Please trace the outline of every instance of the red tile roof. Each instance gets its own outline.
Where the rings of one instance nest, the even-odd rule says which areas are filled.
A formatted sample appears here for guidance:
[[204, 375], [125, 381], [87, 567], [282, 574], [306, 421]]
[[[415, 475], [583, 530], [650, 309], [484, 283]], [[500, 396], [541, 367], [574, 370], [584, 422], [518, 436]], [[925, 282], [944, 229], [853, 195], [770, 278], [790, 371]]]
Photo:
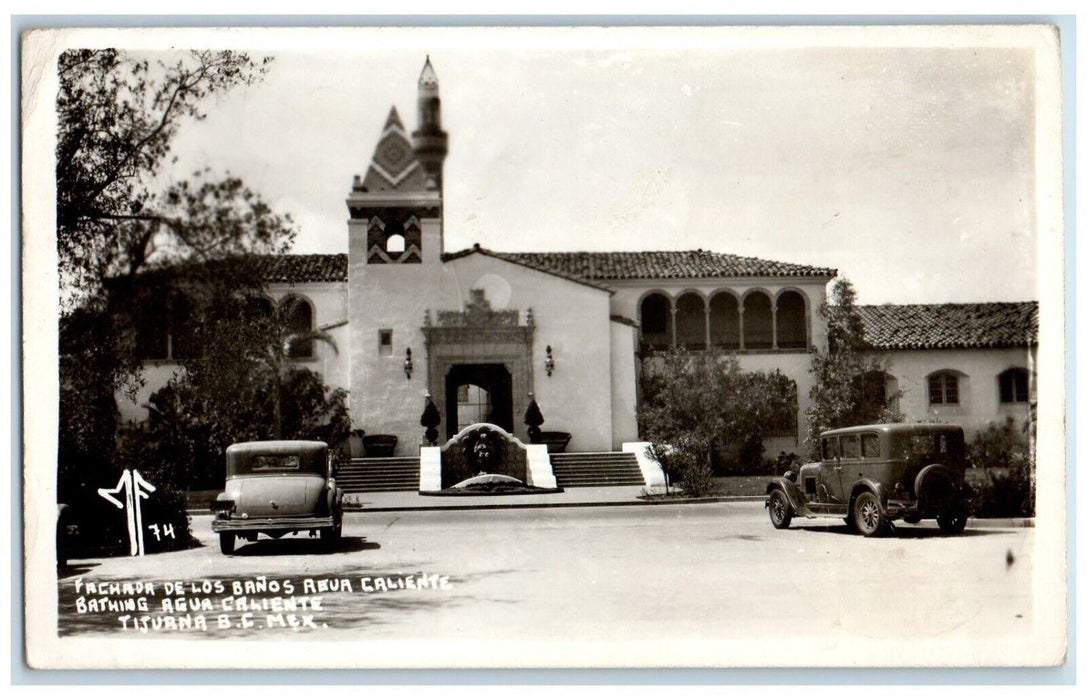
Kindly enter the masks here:
[[277, 256], [266, 256], [260, 259], [260, 264], [263, 270], [262, 274], [268, 283], [335, 282], [347, 282], [348, 256], [344, 254], [289, 254]]
[[470, 248], [455, 252], [443, 254], [442, 261], [454, 260], [472, 254], [477, 253], [519, 265], [605, 291], [612, 292], [611, 289], [588, 278], [582, 277], [572, 273], [523, 258], [522, 254], [497, 252], [482, 247], [477, 244]]
[[[601, 283], [607, 280], [752, 277], [835, 277], [836, 270], [698, 250], [690, 251], [518, 253], [499, 252], [475, 246], [464, 250], [443, 255], [443, 260], [453, 260], [476, 252], [605, 289]], [[324, 282], [347, 281], [347, 256], [342, 254], [330, 255], [287, 255], [267, 258], [268, 282]]]
[[1029, 302], [857, 306], [864, 323], [865, 340], [874, 348], [887, 350], [904, 349], [931, 349], [1019, 347], [1037, 344], [1038, 330], [1038, 302]]
[[837, 270], [701, 250], [682, 251], [600, 252], [561, 252], [503, 253], [506, 257], [530, 264], [548, 268], [584, 279], [600, 280], [706, 278], [761, 277], [820, 277], [831, 278], [837, 275]]

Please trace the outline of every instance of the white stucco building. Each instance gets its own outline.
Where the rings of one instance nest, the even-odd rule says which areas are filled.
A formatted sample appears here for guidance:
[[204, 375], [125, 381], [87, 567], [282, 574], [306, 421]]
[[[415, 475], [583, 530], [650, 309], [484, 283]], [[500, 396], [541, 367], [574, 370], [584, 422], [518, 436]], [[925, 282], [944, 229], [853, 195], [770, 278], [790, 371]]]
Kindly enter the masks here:
[[[267, 291], [273, 304], [290, 295], [304, 300], [294, 321], [302, 328], [319, 328], [334, 336], [338, 352], [320, 343], [297, 350], [297, 361], [321, 373], [328, 384], [348, 389], [353, 424], [368, 433], [398, 436], [398, 454], [418, 454], [422, 433], [420, 418], [428, 394], [441, 413], [440, 441], [452, 436], [460, 426], [486, 419], [528, 442], [523, 414], [534, 396], [546, 419], [545, 429], [570, 432], [569, 452], [610, 451], [638, 438], [637, 416], [639, 359], [644, 348], [682, 345], [696, 352], [712, 345], [736, 353], [744, 370], [779, 370], [797, 384], [796, 424], [779, 428], [766, 452], [800, 451], [810, 388], [808, 349], [825, 346], [825, 328], [817, 313], [836, 270], [706, 251], [508, 252], [475, 247], [452, 252], [444, 246], [442, 171], [448, 138], [442, 129], [437, 78], [428, 60], [419, 79], [418, 128], [409, 134], [395, 108], [389, 112], [365, 176], [356, 176], [347, 193], [346, 255], [289, 255], [266, 260]], [[871, 346], [891, 361], [890, 389], [902, 389], [902, 407], [908, 418], [962, 422], [972, 431], [1006, 415], [1024, 418], [1032, 386], [1033, 352], [1037, 335], [1037, 306], [1030, 304], [968, 305], [978, 313], [963, 312], [941, 322], [950, 306], [862, 308]], [[128, 417], [140, 418], [147, 395], [163, 383], [175, 368], [174, 342], [167, 337], [148, 358], [148, 383], [138, 400], [121, 408]]]

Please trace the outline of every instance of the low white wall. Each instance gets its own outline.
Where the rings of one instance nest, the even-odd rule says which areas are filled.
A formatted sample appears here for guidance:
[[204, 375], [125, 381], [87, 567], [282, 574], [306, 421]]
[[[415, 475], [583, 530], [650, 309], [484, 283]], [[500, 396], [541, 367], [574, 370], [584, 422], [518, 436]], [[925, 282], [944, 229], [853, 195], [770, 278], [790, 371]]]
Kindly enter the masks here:
[[622, 451], [634, 454], [636, 458], [648, 491], [652, 494], [656, 490], [664, 490], [666, 486], [665, 476], [661, 465], [649, 455], [648, 449], [650, 446], [650, 442], [628, 442], [622, 444]]
[[420, 474], [419, 491], [442, 491], [441, 458], [441, 448], [432, 446], [425, 446], [420, 448]]
[[553, 468], [545, 445], [530, 444], [525, 446], [527, 453], [527, 485], [543, 488], [557, 488], [557, 482], [553, 472]]

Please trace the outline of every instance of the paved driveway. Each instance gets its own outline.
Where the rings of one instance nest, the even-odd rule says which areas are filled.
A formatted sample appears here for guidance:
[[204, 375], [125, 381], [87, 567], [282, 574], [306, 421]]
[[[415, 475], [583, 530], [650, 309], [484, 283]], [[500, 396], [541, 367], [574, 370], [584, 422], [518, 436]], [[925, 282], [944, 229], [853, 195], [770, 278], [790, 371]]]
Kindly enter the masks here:
[[[326, 554], [316, 540], [294, 537], [240, 545], [234, 557], [220, 554], [207, 516], [194, 517], [193, 531], [206, 547], [145, 557], [73, 562], [60, 581], [62, 635], [101, 634], [178, 638], [293, 638], [371, 640], [428, 638], [578, 643], [605, 640], [662, 646], [673, 640], [737, 643], [763, 635], [789, 640], [782, 653], [803, 648], [805, 638], [870, 639], [877, 644], [931, 638], [993, 639], [1025, 633], [1032, 623], [1030, 580], [1034, 531], [1029, 528], [969, 528], [963, 536], [943, 537], [934, 523], [900, 527], [892, 538], [866, 539], [849, 533], [840, 520], [797, 520], [788, 531], [773, 530], [760, 502], [484, 511], [347, 514], [340, 549]], [[156, 591], [143, 597], [146, 610], [115, 610], [117, 602], [140, 597], [116, 589], [122, 583], [152, 583]], [[203, 616], [205, 631], [192, 621]], [[98, 611], [88, 608], [97, 597]]]

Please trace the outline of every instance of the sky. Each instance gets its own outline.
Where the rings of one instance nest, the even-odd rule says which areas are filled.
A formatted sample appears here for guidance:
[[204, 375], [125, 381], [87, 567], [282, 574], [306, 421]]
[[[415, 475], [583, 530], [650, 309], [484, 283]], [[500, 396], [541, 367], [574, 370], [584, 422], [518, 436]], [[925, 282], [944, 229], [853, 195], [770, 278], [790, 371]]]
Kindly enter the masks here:
[[347, 252], [347, 197], [354, 174], [364, 175], [390, 107], [395, 105], [409, 131], [416, 127], [416, 81], [428, 53], [440, 81], [443, 126], [450, 136], [445, 169], [445, 244], [447, 252], [478, 244], [501, 251], [707, 250], [834, 268], [855, 284], [861, 304], [1036, 300], [1035, 69], [1031, 50], [987, 46], [867, 47], [826, 45], [799, 47], [699, 42], [694, 47], [631, 44], [599, 49], [583, 43], [558, 47], [513, 40], [490, 47], [415, 41], [398, 48], [267, 50], [275, 59], [262, 83], [233, 91], [209, 104], [207, 119], [184, 126], [175, 142], [179, 174], [205, 167], [240, 176], [278, 210], [291, 213], [298, 227], [295, 253]]

